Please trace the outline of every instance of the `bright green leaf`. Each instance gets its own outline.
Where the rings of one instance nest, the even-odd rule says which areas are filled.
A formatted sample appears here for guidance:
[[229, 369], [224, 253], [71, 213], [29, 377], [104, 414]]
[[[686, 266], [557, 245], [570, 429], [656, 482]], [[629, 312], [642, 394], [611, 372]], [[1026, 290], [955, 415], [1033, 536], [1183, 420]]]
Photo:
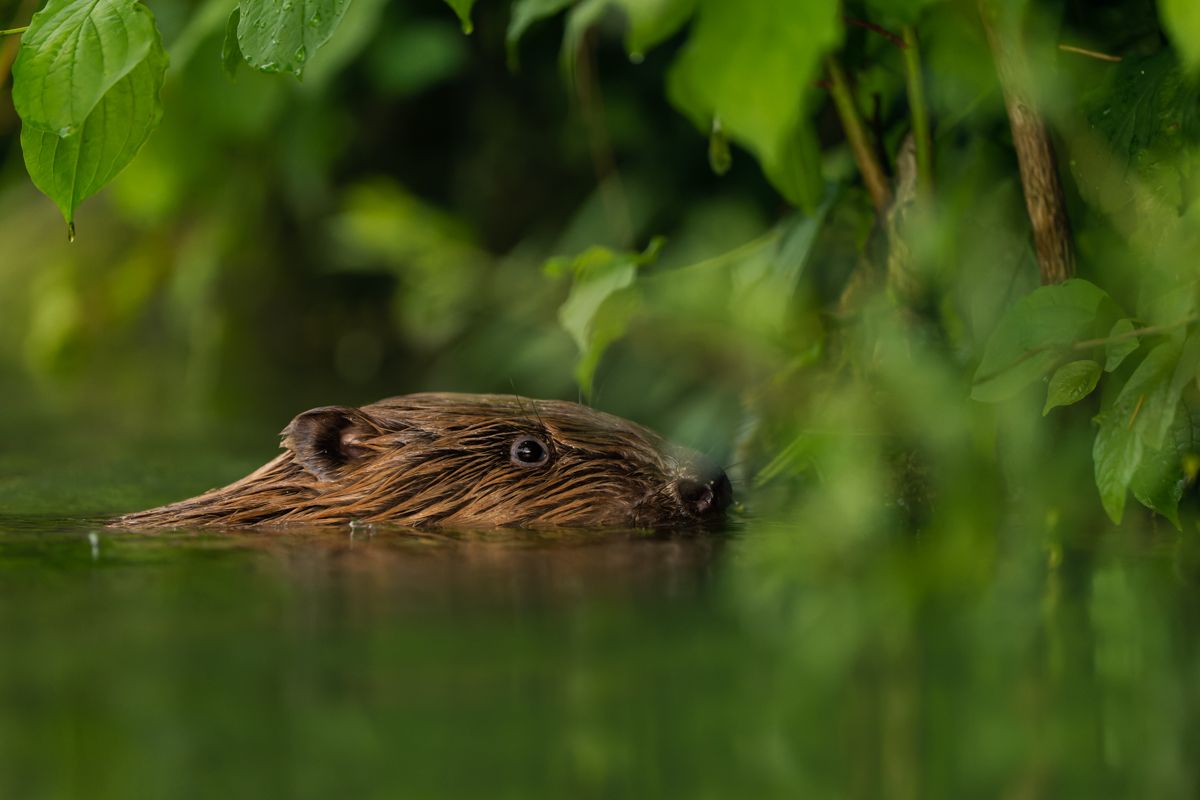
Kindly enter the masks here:
[[473, 30], [473, 24], [471, 18], [471, 13], [475, 0], [445, 0], [458, 16], [464, 33], [469, 35]]
[[44, 8], [33, 16], [29, 29], [23, 37], [13, 71], [13, 103], [24, 124], [62, 136], [76, 134], [104, 96], [146, 59], [151, 47], [161, 45], [153, 16], [148, 8], [135, 0], [50, 0]]
[[581, 353], [575, 368], [575, 377], [585, 397], [590, 397], [593, 392], [594, 377], [601, 358], [609, 346], [624, 336], [632, 319], [640, 306], [641, 292], [634, 286], [611, 293], [605, 298], [595, 311], [588, 327], [588, 345]]
[[762, 165], [765, 174], [772, 184], [788, 202], [812, 213], [820, 199], [823, 187], [821, 179], [821, 152], [813, 130], [802, 122], [788, 138], [777, 158], [764, 160]]
[[1043, 411], [1043, 415], [1047, 414], [1052, 408], [1074, 404], [1086, 397], [1095, 389], [1102, 371], [1098, 363], [1090, 359], [1071, 362], [1062, 366], [1054, 373], [1049, 382], [1046, 401]]
[[[1118, 368], [1125, 358], [1137, 349], [1140, 343], [1138, 337], [1131, 337], [1110, 342], [1105, 347], [1105, 360], [1104, 371], [1113, 372]], [[1127, 318], [1117, 321], [1110, 330], [1107, 338], [1113, 338], [1130, 334], [1135, 328], [1132, 320]]]
[[546, 272], [554, 276], [570, 273], [574, 278], [569, 296], [560, 308], [558, 316], [561, 325], [572, 337], [580, 351], [580, 359], [576, 368], [576, 377], [585, 394], [590, 395], [594, 373], [601, 357], [609, 345], [623, 336], [630, 320], [640, 302], [640, 294], [634, 285], [638, 268], [654, 260], [663, 243], [662, 239], [654, 239], [643, 253], [618, 253], [603, 247], [593, 247], [573, 259], [554, 259], [546, 264]]
[[238, 26], [238, 42], [244, 60], [252, 67], [264, 72], [288, 72], [300, 77], [306, 63], [321, 46], [327, 42], [343, 17], [350, 0], [243, 0], [240, 6], [241, 16]]
[[758, 157], [768, 178], [790, 201], [813, 207], [819, 200], [822, 190], [815, 139], [808, 129], [809, 91], [824, 56], [838, 44], [841, 35], [840, 4], [834, 0], [813, 0], [800, 7], [792, 0], [763, 0], [753, 3], [733, 3], [726, 0], [700, 0], [692, 33], [669, 75], [669, 92], [672, 102], [706, 134], [717, 116], [731, 138], [746, 147]]
[[675, 33], [695, 12], [697, 0], [610, 0], [623, 10], [628, 18], [628, 28], [626, 36], [626, 49], [632, 58], [638, 59], [649, 50]]
[[974, 399], [986, 402], [999, 402], [1012, 396], [1044, 375], [1074, 342], [1096, 337], [1109, 329], [1117, 312], [1112, 300], [1103, 290], [1084, 280], [1073, 279], [1057, 285], [1041, 287], [1022, 298], [1006, 311], [987, 343], [971, 394]]
[[1182, 60], [1190, 69], [1194, 70], [1200, 67], [1200, 4], [1193, 0], [1159, 0], [1159, 8], [1163, 26]]
[[159, 96], [167, 63], [167, 56], [156, 33], [151, 47], [142, 62], [111, 88], [89, 114], [78, 132], [65, 138], [27, 124], [21, 128], [21, 144], [28, 172], [36, 186], [56, 203], [69, 225], [73, 225], [74, 212], [81, 202], [104, 186], [131, 161], [160, 120], [162, 109]]

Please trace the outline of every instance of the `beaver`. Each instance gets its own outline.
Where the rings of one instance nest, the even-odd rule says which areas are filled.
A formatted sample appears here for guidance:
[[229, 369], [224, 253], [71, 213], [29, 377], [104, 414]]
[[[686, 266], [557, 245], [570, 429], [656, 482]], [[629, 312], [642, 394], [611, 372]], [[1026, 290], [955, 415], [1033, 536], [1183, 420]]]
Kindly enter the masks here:
[[298, 414], [281, 433], [283, 454], [233, 484], [176, 503], [123, 516], [113, 522], [117, 527], [246, 526], [289, 523], [330, 524], [387, 522], [405, 526], [514, 527], [681, 527], [720, 520], [731, 502], [732, 488], [724, 472], [696, 453], [670, 444], [648, 428], [576, 403], [505, 395], [426, 393], [395, 397], [362, 407], [324, 406]]

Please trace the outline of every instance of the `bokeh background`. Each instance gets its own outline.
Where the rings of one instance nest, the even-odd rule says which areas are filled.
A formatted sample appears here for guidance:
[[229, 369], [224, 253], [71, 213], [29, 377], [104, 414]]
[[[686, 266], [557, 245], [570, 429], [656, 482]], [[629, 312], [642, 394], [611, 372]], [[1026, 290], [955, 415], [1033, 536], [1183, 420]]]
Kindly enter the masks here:
[[[442, 0], [358, 0], [300, 80], [219, 66], [228, 2], [152, 2], [170, 57], [162, 125], [114, 184], [79, 208], [73, 244], [55, 206], [29, 185], [7, 90], [0, 102], [0, 793], [12, 797], [463, 796], [1194, 797], [1199, 784], [1196, 524], [1185, 498], [1182, 531], [1141, 509], [1110, 525], [1097, 499], [1091, 454], [1100, 397], [1043, 418], [1044, 384], [998, 406], [970, 401], [971, 378], [1001, 314], [1039, 283], [1007, 117], [975, 2], [932, 3], [918, 18], [936, 163], [937, 216], [913, 222], [912, 244], [934, 298], [915, 325], [879, 286], [847, 304], [856, 275], [876, 244], [873, 212], [824, 86], [811, 86], [811, 127], [822, 148], [820, 202], [799, 211], [783, 200], [750, 154], [735, 146], [727, 174], [713, 173], [709, 138], [666, 99], [667, 74], [688, 30], [631, 60], [620, 10], [594, 15], [563, 58], [571, 23], [554, 15], [526, 31], [515, 62], [505, 40], [511, 4], [479, 0], [470, 36]], [[732, 530], [713, 536], [359, 533], [120, 535], [99, 527], [97, 517], [184, 497], [240, 476], [276, 453], [276, 433], [300, 410], [421, 390], [498, 392], [580, 400], [649, 425], [729, 466], [740, 504]], [[1148, 274], [1194, 304], [1195, 88], [1181, 73], [1152, 1], [1028, 3], [1032, 51], [1060, 151], [1081, 274], [1154, 323], [1178, 320], [1179, 304], [1148, 311], [1136, 298]], [[572, 283], [560, 265], [593, 247], [639, 253], [663, 236], [587, 392], [576, 378], [580, 352], [559, 315]], [[855, 96], [890, 171], [909, 123], [902, 55], [886, 38], [849, 26], [841, 54], [851, 67]], [[1060, 52], [1066, 41], [1124, 57], [1120, 63]], [[0, 0], [0, 19], [27, 20], [31, 3]], [[2, 38], [0, 64], [11, 63], [17, 40]]]

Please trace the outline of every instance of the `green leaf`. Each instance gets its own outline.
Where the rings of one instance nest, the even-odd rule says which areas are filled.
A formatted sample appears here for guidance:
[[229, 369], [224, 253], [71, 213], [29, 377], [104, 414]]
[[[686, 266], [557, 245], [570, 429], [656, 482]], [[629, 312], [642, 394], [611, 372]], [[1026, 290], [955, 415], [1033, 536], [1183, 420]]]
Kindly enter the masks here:
[[62, 136], [69, 136], [78, 132], [103, 97], [145, 60], [152, 46], [162, 47], [153, 16], [148, 8], [135, 0], [50, 0], [44, 8], [33, 16], [28, 31], [24, 34], [13, 70], [13, 103], [24, 124]]
[[1142, 461], [1144, 452], [1161, 448], [1166, 434], [1174, 420], [1180, 397], [1172, 391], [1173, 378], [1179, 359], [1180, 351], [1177, 344], [1168, 341], [1150, 351], [1131, 376], [1108, 410], [1100, 416], [1101, 424], [1093, 449], [1096, 482], [1105, 510], [1116, 524], [1122, 519], [1127, 490]]
[[1114, 523], [1119, 524], [1123, 516], [1128, 487], [1141, 460], [1142, 446], [1141, 438], [1128, 427], [1122, 424], [1111, 423], [1102, 425], [1094, 443], [1093, 452], [1096, 483], [1104, 509]]
[[764, 175], [788, 202], [810, 213], [814, 211], [822, 195], [821, 166], [821, 152], [814, 133], [807, 124], [801, 123], [788, 138], [777, 157], [763, 160]]
[[709, 132], [714, 117], [718, 117], [731, 139], [746, 147], [758, 157], [768, 178], [789, 201], [813, 208], [822, 194], [816, 143], [808, 125], [810, 87], [818, 75], [822, 58], [839, 43], [841, 34], [840, 5], [836, 0], [812, 0], [801, 5], [792, 0], [763, 0], [753, 3], [735, 3], [724, 0], [699, 0], [697, 17], [686, 45], [670, 71], [667, 84], [672, 103], [692, 119], [701, 131]]
[[240, 18], [240, 8], [235, 8], [228, 18], [223, 39], [221, 56], [223, 69], [229, 78], [234, 78], [244, 60], [238, 43], [237, 34]]
[[1051, 378], [1048, 385], [1047, 397], [1043, 412], [1045, 416], [1052, 408], [1073, 404], [1085, 398], [1095, 389], [1102, 371], [1098, 363], [1089, 359], [1071, 362], [1060, 367]]
[[452, 8], [459, 18], [464, 34], [471, 34], [473, 30], [473, 24], [471, 18], [471, 13], [475, 0], [444, 0]]
[[162, 107], [159, 97], [167, 64], [167, 56], [156, 31], [153, 43], [142, 62], [108, 90], [85, 120], [77, 133], [63, 137], [31, 125], [22, 125], [21, 144], [28, 172], [35, 185], [54, 201], [73, 230], [74, 213], [81, 202], [104, 186], [129, 163], [161, 119]]
[[263, 72], [289, 72], [300, 78], [307, 62], [321, 46], [327, 42], [340, 22], [351, 0], [243, 0], [240, 6], [241, 15], [237, 30], [238, 43], [243, 57], [248, 65]]
[[519, 61], [519, 42], [530, 27], [541, 20], [555, 15], [571, 5], [574, 0], [518, 0], [513, 4], [510, 14], [506, 37], [507, 56], [510, 69], [516, 69]]
[[647, 51], [668, 38], [682, 27], [695, 12], [697, 0], [612, 0], [613, 4], [621, 8], [626, 14], [628, 21], [628, 28], [625, 41], [627, 51], [634, 60], [639, 60]]
[[725, 175], [732, 166], [732, 157], [728, 139], [720, 123], [719, 118], [714, 117], [709, 140], [709, 164], [715, 175]]
[[[1119, 341], [1108, 342], [1105, 348], [1105, 361], [1104, 370], [1108, 372], [1114, 372], [1126, 358], [1139, 347], [1140, 343], [1138, 337], [1130, 337]], [[1136, 329], [1131, 319], [1125, 318], [1116, 322], [1110, 330], [1107, 338], [1112, 338], [1129, 334]]]
[[632, 317], [640, 303], [640, 293], [634, 285], [638, 268], [654, 260], [662, 244], [662, 239], [654, 239], [643, 253], [618, 253], [603, 247], [593, 247], [573, 259], [554, 259], [547, 263], [546, 272], [551, 275], [573, 274], [574, 280], [568, 297], [559, 310], [558, 316], [561, 325], [572, 337], [581, 353], [576, 368], [576, 377], [585, 395], [590, 395], [595, 371], [601, 357], [608, 346], [623, 336]]
[[1164, 29], [1181, 58], [1190, 70], [1194, 70], [1200, 67], [1200, 5], [1194, 0], [1159, 0], [1159, 9]]
[[1166, 517], [1177, 529], [1181, 529], [1178, 506], [1184, 491], [1191, 478], [1184, 464], [1184, 460], [1200, 451], [1200, 430], [1196, 429], [1199, 421], [1182, 401], [1175, 412], [1170, 434], [1162, 448], [1145, 452], [1131, 482], [1131, 488], [1138, 501], [1148, 508]]
[[971, 393], [972, 398], [986, 402], [997, 402], [1007, 399], [1043, 376], [1075, 342], [1095, 337], [1108, 330], [1117, 312], [1115, 305], [1105, 292], [1087, 281], [1073, 279], [1057, 285], [1041, 287], [1022, 298], [1006, 311], [988, 341]]

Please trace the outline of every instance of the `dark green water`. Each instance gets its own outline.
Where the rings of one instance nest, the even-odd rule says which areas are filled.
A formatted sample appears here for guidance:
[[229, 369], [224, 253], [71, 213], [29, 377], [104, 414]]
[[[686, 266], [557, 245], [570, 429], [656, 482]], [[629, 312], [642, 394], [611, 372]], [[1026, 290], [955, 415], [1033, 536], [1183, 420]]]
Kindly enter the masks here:
[[184, 463], [152, 448], [89, 448], [86, 460], [48, 459], [33, 430], [5, 463], [0, 522], [0, 798], [372, 797], [1195, 797], [1199, 787], [1200, 561], [1174, 534], [1080, 537], [1086, 543], [1063, 549], [1003, 527], [948, 536], [846, 541], [834, 526], [747, 523], [720, 535], [475, 533], [415, 534], [399, 530], [299, 530], [287, 533], [119, 533], [47, 511], [47, 507], [107, 511], [203, 488], [246, 466], [197, 457]]

